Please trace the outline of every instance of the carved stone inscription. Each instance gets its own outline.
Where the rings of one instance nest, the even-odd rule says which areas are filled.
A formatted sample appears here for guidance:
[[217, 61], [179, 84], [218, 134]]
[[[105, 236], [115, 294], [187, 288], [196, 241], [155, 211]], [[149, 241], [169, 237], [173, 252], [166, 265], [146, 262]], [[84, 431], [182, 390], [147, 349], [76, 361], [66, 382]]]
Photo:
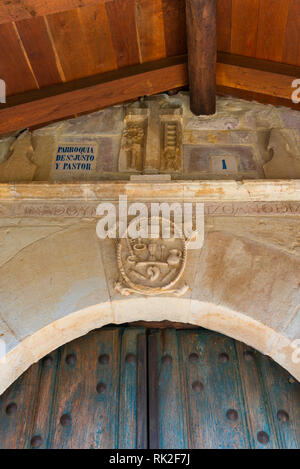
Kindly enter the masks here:
[[[84, 217], [97, 218], [96, 211], [99, 202], [75, 202], [68, 201], [64, 202], [54, 201], [48, 203], [39, 201], [33, 202], [15, 202], [2, 202], [0, 205], [0, 217], [25, 217], [29, 218], [50, 217]], [[225, 216], [244, 217], [261, 216], [265, 217], [284, 216], [300, 216], [300, 202], [205, 202], [204, 211], [206, 216]]]

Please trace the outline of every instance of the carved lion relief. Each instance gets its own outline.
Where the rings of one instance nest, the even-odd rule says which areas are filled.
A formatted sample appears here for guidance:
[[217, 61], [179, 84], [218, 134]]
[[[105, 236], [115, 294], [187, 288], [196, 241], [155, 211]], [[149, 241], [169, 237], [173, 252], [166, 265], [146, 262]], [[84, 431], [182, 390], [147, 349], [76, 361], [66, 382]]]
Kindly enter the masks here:
[[160, 237], [155, 239], [151, 238], [130, 238], [127, 232], [127, 237], [120, 239], [117, 248], [117, 259], [120, 275], [120, 279], [115, 285], [115, 290], [123, 295], [127, 296], [132, 293], [147, 295], [173, 294], [177, 296], [185, 294], [189, 288], [182, 278], [185, 269], [187, 257], [187, 244], [184, 237], [172, 237], [167, 239]]

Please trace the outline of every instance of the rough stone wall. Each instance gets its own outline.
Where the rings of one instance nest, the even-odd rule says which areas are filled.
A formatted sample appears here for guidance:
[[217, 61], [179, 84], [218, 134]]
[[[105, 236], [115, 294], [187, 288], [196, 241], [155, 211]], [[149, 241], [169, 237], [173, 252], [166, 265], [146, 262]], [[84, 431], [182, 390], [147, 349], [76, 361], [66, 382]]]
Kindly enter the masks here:
[[173, 96], [159, 95], [132, 103], [113, 107], [88, 115], [54, 124], [20, 136], [10, 136], [0, 140], [0, 182], [31, 181], [79, 181], [117, 179], [128, 179], [135, 174], [170, 173], [173, 179], [203, 179], [300, 178], [300, 113], [288, 109], [230, 98], [218, 98], [216, 115], [208, 117], [195, 117], [189, 110], [189, 96], [183, 92]]

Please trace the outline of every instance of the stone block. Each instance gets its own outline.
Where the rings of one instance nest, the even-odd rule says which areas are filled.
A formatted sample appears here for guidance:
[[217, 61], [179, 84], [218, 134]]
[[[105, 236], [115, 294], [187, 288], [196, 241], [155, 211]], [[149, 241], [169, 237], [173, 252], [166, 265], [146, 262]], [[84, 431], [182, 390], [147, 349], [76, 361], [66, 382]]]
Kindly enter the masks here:
[[275, 179], [283, 178], [298, 179], [300, 178], [300, 147], [298, 133], [293, 129], [273, 129], [271, 132], [268, 149], [270, 153], [271, 159], [264, 166], [264, 171], [266, 178]]
[[241, 173], [251, 171], [257, 171], [257, 164], [255, 159], [253, 147], [249, 146], [218, 146], [212, 145], [208, 146], [200, 145], [184, 145], [185, 173], [207, 173], [227, 176], [228, 174], [237, 176]]
[[284, 330], [288, 319], [293, 316], [296, 307], [299, 303], [299, 272], [300, 266], [299, 259], [294, 259], [279, 250], [268, 247], [231, 234], [220, 232], [211, 232], [206, 237], [199, 263], [199, 267], [193, 288], [193, 294], [192, 298], [201, 301], [223, 306], [231, 310], [243, 313], [254, 320], [280, 333]]
[[2, 137], [0, 140], [0, 164], [4, 162], [7, 158], [8, 157], [10, 148], [15, 139], [15, 137], [13, 136], [8, 136], [6, 137]]
[[26, 337], [33, 334], [38, 330], [72, 313], [97, 304], [109, 302], [109, 297], [100, 248], [99, 241], [96, 235], [96, 222], [81, 222], [62, 229], [36, 241], [33, 230], [33, 242], [17, 252], [4, 264], [0, 268], [1, 288], [2, 316], [9, 328], [14, 331], [17, 339], [22, 340]]
[[35, 164], [31, 160], [33, 149], [31, 141], [31, 134], [28, 132], [22, 134], [15, 140], [14, 140], [10, 148], [11, 153], [5, 161], [0, 164], [0, 182], [29, 182], [33, 180], [36, 169]]

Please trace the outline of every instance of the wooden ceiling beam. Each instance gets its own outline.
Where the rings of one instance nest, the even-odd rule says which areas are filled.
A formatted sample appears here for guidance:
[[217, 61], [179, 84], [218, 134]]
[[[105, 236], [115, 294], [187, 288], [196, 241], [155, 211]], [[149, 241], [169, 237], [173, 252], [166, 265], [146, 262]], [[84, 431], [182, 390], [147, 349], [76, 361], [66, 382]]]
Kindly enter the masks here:
[[85, 113], [135, 99], [147, 95], [151, 95], [186, 85], [188, 82], [185, 56], [180, 56], [137, 65], [115, 70], [101, 74], [51, 86], [8, 97], [6, 105], [0, 104], [0, 134], [33, 126], [69, 117], [75, 114]]
[[188, 68], [191, 100], [190, 105], [191, 111], [196, 115], [210, 115], [216, 113], [216, 64], [217, 42], [217, 0], [186, 0], [187, 43], [188, 55]]
[[[90, 112], [113, 105], [173, 89], [179, 88], [188, 84], [187, 57], [183, 56], [169, 58], [117, 70], [103, 74], [93, 76], [8, 97], [6, 104], [0, 104], [0, 135], [28, 127], [45, 124], [55, 120], [65, 119], [75, 114]], [[230, 95], [269, 102], [283, 105], [300, 110], [300, 106], [292, 103], [291, 96], [293, 91], [292, 82], [300, 76], [300, 67], [279, 64], [272, 62], [222, 54], [218, 54], [217, 75], [217, 92]]]
[[99, 3], [104, 3], [112, 0], [26, 0], [16, 1], [13, 0], [9, 1], [1, 1], [0, 6], [0, 24], [29, 19], [34, 17], [43, 16], [70, 10], [77, 8]]

